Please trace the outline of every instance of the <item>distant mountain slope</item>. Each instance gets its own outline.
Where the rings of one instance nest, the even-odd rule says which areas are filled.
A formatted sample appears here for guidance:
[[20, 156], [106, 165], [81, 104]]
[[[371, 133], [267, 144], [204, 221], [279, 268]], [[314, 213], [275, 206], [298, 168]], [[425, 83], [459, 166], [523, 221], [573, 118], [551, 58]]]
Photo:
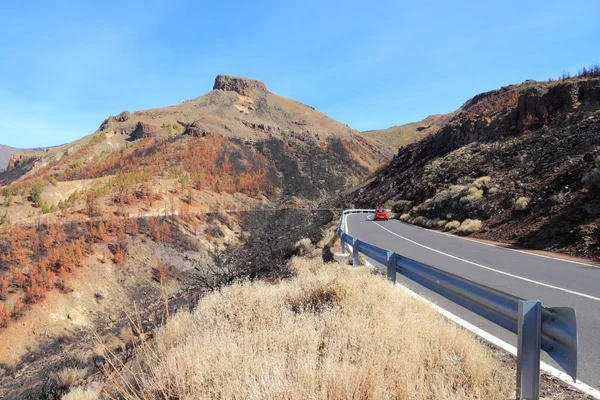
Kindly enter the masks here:
[[2, 145], [0, 145], [0, 171], [1, 171], [5, 170], [8, 165], [11, 156], [20, 152], [24, 150], [22, 150]]
[[446, 222], [455, 221], [445, 229], [453, 229], [453, 225], [466, 223], [459, 232], [466, 234], [475, 232], [479, 237], [541, 249], [556, 250], [577, 256], [600, 257], [600, 74], [596, 73], [564, 80], [545, 82], [528, 81], [478, 95], [466, 102], [438, 132], [399, 150], [390, 165], [379, 172], [371, 182], [348, 199], [352, 204], [372, 207], [390, 200], [406, 200], [397, 207], [405, 220], [427, 227], [444, 227]]
[[380, 130], [373, 130], [362, 132], [367, 136], [380, 142], [388, 146], [396, 149], [418, 141], [430, 135], [435, 133], [447, 122], [451, 119], [452, 114], [435, 114], [428, 117], [421, 121], [415, 122]]

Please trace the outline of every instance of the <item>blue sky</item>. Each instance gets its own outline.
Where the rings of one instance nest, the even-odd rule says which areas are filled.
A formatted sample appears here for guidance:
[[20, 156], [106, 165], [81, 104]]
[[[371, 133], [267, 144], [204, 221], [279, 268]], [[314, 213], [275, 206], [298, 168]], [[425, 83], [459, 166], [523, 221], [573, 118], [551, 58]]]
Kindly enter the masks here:
[[0, 144], [21, 147], [47, 146], [68, 142], [94, 132], [105, 117], [119, 113], [175, 104], [211, 91], [215, 75], [223, 73], [261, 79], [272, 92], [301, 101], [358, 130], [382, 128], [422, 119], [430, 114], [450, 112], [477, 93], [529, 79], [546, 79], [600, 60], [600, 1], [424, 1], [418, 2], [384, 1], [369, 2], [361, 1], [183, 1], [25, 1], [5, 0], [0, 6], [0, 50]]

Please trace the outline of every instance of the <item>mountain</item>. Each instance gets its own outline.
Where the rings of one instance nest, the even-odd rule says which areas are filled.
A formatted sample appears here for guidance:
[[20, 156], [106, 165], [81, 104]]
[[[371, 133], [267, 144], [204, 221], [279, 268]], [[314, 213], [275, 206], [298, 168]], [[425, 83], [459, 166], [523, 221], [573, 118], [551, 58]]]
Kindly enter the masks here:
[[373, 207], [393, 200], [403, 220], [431, 228], [452, 230], [461, 225], [456, 231], [462, 234], [472, 233], [478, 237], [539, 249], [554, 250], [577, 256], [600, 257], [600, 110], [600, 73], [587, 74], [569, 79], [544, 82], [528, 81], [478, 95], [468, 101], [435, 133], [400, 149], [390, 164], [375, 175], [374, 179], [346, 199], [356, 205]]
[[13, 154], [14, 155], [24, 150], [22, 150], [2, 145], [0, 145], [0, 171], [2, 171], [6, 169], [8, 165], [9, 161]]
[[395, 149], [405, 146], [418, 141], [436, 132], [446, 123], [451, 119], [452, 114], [435, 114], [428, 117], [421, 121], [409, 123], [380, 130], [373, 130], [362, 132], [367, 136]]
[[[328, 196], [354, 186], [390, 159], [391, 151], [350, 128], [299, 102], [281, 97], [268, 91], [264, 83], [251, 79], [220, 75], [215, 80], [213, 91], [178, 105], [130, 113], [126, 111], [105, 119], [95, 133], [69, 144], [40, 153], [27, 153], [14, 157], [6, 173], [0, 175], [0, 184], [30, 188], [37, 182], [43, 185], [41, 199], [50, 207], [54, 206], [70, 212], [83, 208], [83, 196], [95, 191], [102, 191], [99, 201], [103, 208], [111, 209], [124, 203], [110, 201], [117, 190], [134, 192], [144, 185], [164, 192], [176, 190], [190, 197], [198, 197], [208, 208], [219, 203], [221, 197], [232, 203], [231, 195], [243, 196], [242, 203], [254, 204], [257, 199], [273, 204], [299, 205], [318, 202]], [[36, 212], [34, 204], [26, 204], [14, 215], [19, 218]], [[80, 197], [78, 201], [69, 198], [75, 194]], [[132, 205], [131, 212], [137, 209]]]

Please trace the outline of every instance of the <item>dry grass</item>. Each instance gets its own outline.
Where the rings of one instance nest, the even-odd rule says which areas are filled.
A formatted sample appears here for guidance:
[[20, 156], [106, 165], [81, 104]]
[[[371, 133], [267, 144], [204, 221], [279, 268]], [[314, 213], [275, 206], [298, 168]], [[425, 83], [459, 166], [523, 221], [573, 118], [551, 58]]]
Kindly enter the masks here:
[[86, 377], [86, 369], [70, 368], [65, 368], [57, 372], [51, 373], [50, 377], [56, 384], [59, 388], [71, 388], [77, 384]]
[[90, 389], [86, 389], [81, 387], [79, 387], [72, 390], [61, 399], [64, 400], [95, 400], [99, 398], [98, 394], [94, 391]]
[[530, 201], [530, 198], [526, 197], [519, 197], [515, 202], [514, 208], [517, 210], [521, 211], [527, 209], [529, 205]]
[[453, 230], [459, 228], [461, 224], [460, 221], [456, 220], [454, 220], [449, 222], [444, 226], [444, 230], [447, 231]]
[[113, 377], [123, 397], [129, 399], [323, 399], [508, 399], [512, 386], [512, 378], [490, 351], [466, 332], [448, 322], [426, 305], [395, 289], [381, 277], [364, 268], [352, 268], [339, 264], [323, 264], [315, 260], [293, 259], [292, 266], [297, 273], [296, 278], [273, 285], [262, 282], [235, 284], [205, 297], [194, 311], [178, 313], [158, 331], [155, 343], [140, 348], [139, 355], [129, 370], [129, 378], [120, 377], [115, 371]]
[[480, 220], [474, 219], [466, 219], [461, 223], [460, 227], [458, 227], [456, 231], [457, 233], [465, 235], [477, 232], [482, 229], [482, 223]]
[[294, 247], [296, 251], [296, 255], [297, 254], [301, 256], [305, 255], [310, 252], [313, 248], [313, 246], [311, 240], [307, 238], [304, 238], [295, 243]]
[[478, 189], [480, 189], [484, 187], [489, 187], [489, 185], [491, 181], [491, 177], [487, 176], [483, 176], [474, 180], [473, 185]]

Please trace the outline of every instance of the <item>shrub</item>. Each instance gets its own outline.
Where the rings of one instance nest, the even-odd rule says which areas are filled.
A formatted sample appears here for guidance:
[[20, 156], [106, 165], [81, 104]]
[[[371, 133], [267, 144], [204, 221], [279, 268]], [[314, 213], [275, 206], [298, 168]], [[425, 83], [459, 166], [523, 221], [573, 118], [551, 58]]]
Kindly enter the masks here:
[[58, 387], [63, 388], [68, 388], [72, 387], [78, 383], [85, 378], [86, 374], [86, 370], [74, 368], [66, 368], [62, 370], [51, 374], [51, 379], [55, 382]]
[[428, 228], [436, 228], [437, 226], [438, 221], [436, 220], [427, 220], [426, 224], [425, 222], [425, 227]]
[[487, 176], [483, 176], [474, 180], [473, 184], [476, 188], [480, 189], [484, 187], [487, 187], [491, 180], [491, 177]]
[[102, 132], [103, 133], [96, 134], [93, 136], [89, 143], [90, 146], [94, 146], [103, 142], [106, 138], [106, 133]]
[[499, 190], [498, 187], [493, 187], [489, 189], [488, 193], [494, 195], [492, 194], [496, 194], [498, 191]]
[[[366, 260], [363, 254], [359, 253], [358, 256], [358, 266], [362, 266], [366, 265]], [[354, 255], [350, 254], [347, 259], [347, 264], [352, 266], [353, 264], [353, 256]]]
[[446, 220], [439, 220], [437, 223], [437, 227], [440, 229], [442, 229], [446, 226], [447, 222]]
[[519, 197], [515, 202], [515, 206], [514, 204], [515, 209], [520, 211], [524, 210], [528, 208], [530, 202], [530, 198], [526, 197]]
[[400, 220], [404, 222], [408, 222], [410, 218], [410, 214], [406, 213], [404, 214], [402, 214], [399, 218]]
[[420, 227], [425, 227], [428, 221], [425, 217], [421, 216], [417, 216], [413, 221], [412, 223], [415, 225], [422, 226]]
[[392, 208], [392, 212], [396, 213], [397, 214], [401, 214], [409, 212], [413, 205], [414, 204], [410, 201], [406, 200], [400, 200], [396, 201]]
[[475, 202], [483, 198], [483, 190], [479, 189], [475, 187], [470, 187], [467, 192], [465, 196], [461, 197], [459, 201], [459, 204], [461, 207], [465, 205], [470, 203]]
[[462, 224], [457, 229], [457, 233], [461, 234], [466, 235], [479, 231], [482, 227], [482, 222], [479, 220], [467, 219], [462, 222]]
[[396, 203], [397, 202], [393, 200], [389, 200], [385, 202], [384, 207], [384, 208], [392, 210]]
[[444, 230], [447, 231], [453, 230], [459, 228], [461, 224], [460, 221], [454, 220], [450, 222], [449, 222], [444, 226]]

